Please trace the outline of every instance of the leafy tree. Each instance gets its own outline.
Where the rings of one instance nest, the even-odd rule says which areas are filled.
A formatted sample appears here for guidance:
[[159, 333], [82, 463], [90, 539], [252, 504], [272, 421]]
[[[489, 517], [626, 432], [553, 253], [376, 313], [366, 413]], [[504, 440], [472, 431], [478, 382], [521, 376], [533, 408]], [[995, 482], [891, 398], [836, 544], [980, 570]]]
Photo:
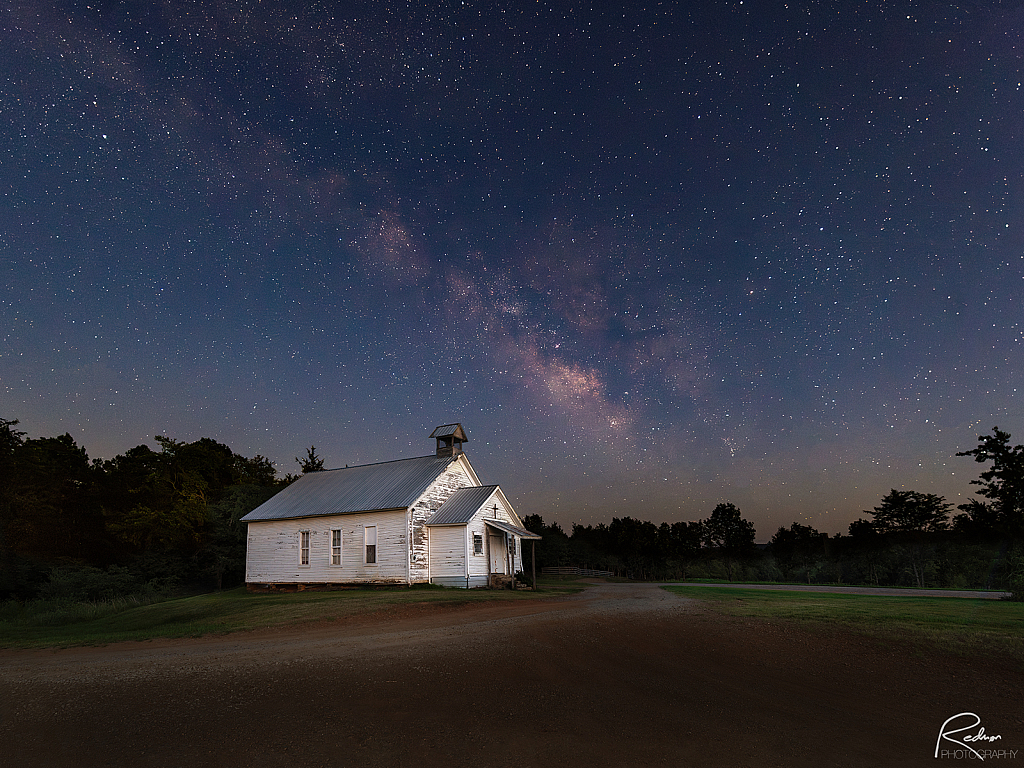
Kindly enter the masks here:
[[789, 529], [780, 527], [770, 542], [771, 551], [783, 571], [790, 577], [799, 572], [804, 570], [808, 583], [811, 583], [811, 576], [816, 564], [827, 556], [828, 535], [819, 532], [811, 526], [807, 526], [794, 522]]
[[165, 436], [157, 436], [153, 438], [160, 444], [164, 467], [169, 473], [173, 482], [188, 477], [192, 478], [193, 482], [201, 481], [211, 488], [222, 488], [239, 482], [238, 459], [229, 447], [209, 438], [203, 438], [191, 443], [181, 442]]
[[233, 468], [237, 484], [261, 486], [271, 486], [278, 485], [277, 472], [272, 461], [259, 454], [250, 459], [239, 455], [235, 455]]
[[16, 551], [41, 559], [52, 559], [60, 557], [85, 558], [96, 556], [103, 529], [99, 507], [95, 504], [93, 490], [95, 473], [85, 449], [77, 445], [68, 433], [54, 438], [47, 437], [24, 440], [15, 453], [15, 489], [12, 501], [16, 510], [9, 534], [17, 538], [12, 542]]
[[882, 575], [885, 559], [882, 551], [885, 544], [885, 540], [870, 520], [860, 518], [850, 523], [848, 530], [850, 535], [842, 542], [843, 548], [853, 554], [857, 561], [866, 571], [866, 580], [872, 584], [879, 585]]
[[135, 553], [156, 549], [165, 550], [187, 548], [194, 550], [198, 548], [206, 521], [206, 501], [211, 479], [224, 479], [226, 463], [230, 467], [230, 461], [219, 451], [202, 450], [209, 445], [200, 446], [198, 450], [190, 450], [190, 445], [164, 436], [155, 437], [162, 450], [156, 453], [141, 445], [105, 464], [107, 483], [114, 488], [106, 496], [105, 513], [108, 531], [129, 551]]
[[750, 552], [754, 548], [755, 530], [753, 524], [741, 517], [740, 510], [731, 503], [721, 503], [716, 506], [709, 518], [701, 522], [705, 544], [710, 547], [717, 548], [736, 554], [742, 554]]
[[739, 508], [730, 503], [719, 503], [709, 518], [701, 523], [704, 536], [704, 544], [709, 547], [718, 549], [725, 558], [729, 581], [733, 580], [738, 558], [752, 554], [755, 548], [755, 529], [752, 523], [742, 518]]
[[162, 449], [156, 453], [143, 444], [104, 464], [104, 504], [108, 530], [128, 552], [136, 554], [147, 551], [178, 551], [196, 558], [204, 548], [218, 546], [229, 540], [220, 529], [219, 516], [211, 509], [234, 487], [277, 488], [276, 473], [271, 462], [260, 455], [251, 459], [233, 453], [227, 446], [206, 437], [188, 444], [162, 435], [155, 439]]
[[948, 518], [952, 505], [943, 497], [932, 494], [925, 494], [914, 491], [898, 491], [893, 488], [887, 496], [883, 497], [881, 505], [868, 513], [874, 516], [872, 523], [875, 530], [880, 533], [911, 532], [920, 532], [931, 533], [948, 529]]
[[636, 520], [630, 517], [614, 518], [608, 530], [615, 547], [615, 553], [624, 561], [629, 572], [633, 578], [647, 579], [651, 577], [654, 568], [663, 558], [658, 529], [652, 522]]
[[[622, 569], [621, 554], [614, 537], [608, 525], [601, 523], [596, 526], [583, 526], [574, 522], [569, 537], [565, 539], [565, 546], [562, 550], [563, 564], [575, 564], [581, 567], [618, 572]], [[556, 536], [554, 542], [560, 541]]]
[[883, 497], [881, 505], [870, 512], [874, 517], [872, 525], [879, 533], [889, 536], [902, 554], [905, 563], [909, 568], [916, 586], [924, 588], [927, 573], [933, 572], [936, 560], [934, 556], [934, 542], [925, 537], [948, 529], [948, 516], [953, 506], [940, 496], [912, 491], [898, 491], [893, 488], [887, 496]]
[[699, 521], [673, 522], [668, 528], [669, 533], [668, 540], [665, 550], [670, 558], [674, 559], [678, 565], [680, 578], [686, 579], [688, 570], [692, 563], [699, 558], [704, 534], [703, 524]]
[[1000, 512], [996, 505], [992, 503], [986, 503], [976, 499], [957, 506], [963, 512], [954, 516], [952, 523], [952, 530], [959, 535], [973, 539], [988, 538], [998, 534], [1002, 529]]
[[536, 514], [530, 514], [522, 518], [523, 525], [528, 530], [543, 536], [543, 531], [545, 527], [542, 515]]
[[241, 518], [274, 495], [279, 490], [276, 485], [243, 484], [227, 487], [219, 500], [209, 505], [207, 509], [206, 540], [205, 545], [196, 555], [196, 562], [202, 576], [220, 591], [225, 585], [232, 586], [244, 582], [246, 538], [246, 525], [240, 522]]
[[537, 559], [536, 564], [538, 568], [585, 564], [586, 560], [580, 561], [574, 551], [569, 539], [557, 522], [547, 525], [540, 514], [527, 515], [523, 520], [524, 527], [534, 533], [540, 534], [543, 538], [535, 543], [535, 550]]
[[[956, 456], [971, 456], [979, 463], [991, 463], [991, 467], [982, 472], [979, 479], [970, 482], [981, 487], [978, 494], [990, 500], [995, 516], [993, 527], [1002, 534], [1019, 538], [1024, 536], [1024, 445], [1010, 446], [1010, 434], [994, 427], [992, 435], [979, 436], [979, 445], [975, 449], [957, 453]], [[969, 515], [977, 509], [967, 510]]]
[[872, 542], [876, 541], [879, 534], [872, 521], [861, 518], [859, 518], [849, 524], [848, 531], [849, 537], [856, 542], [860, 543], [869, 541]]
[[302, 474], [306, 474], [312, 472], [322, 471], [325, 469], [324, 462], [316, 453], [315, 445], [307, 449], [307, 454], [305, 458], [301, 458], [295, 457], [295, 461], [299, 463]]
[[16, 464], [16, 456], [23, 443], [25, 433], [13, 428], [20, 422], [0, 418], [0, 596], [13, 593], [16, 587], [15, 562], [15, 555], [11, 533], [11, 529], [15, 513], [14, 504]]

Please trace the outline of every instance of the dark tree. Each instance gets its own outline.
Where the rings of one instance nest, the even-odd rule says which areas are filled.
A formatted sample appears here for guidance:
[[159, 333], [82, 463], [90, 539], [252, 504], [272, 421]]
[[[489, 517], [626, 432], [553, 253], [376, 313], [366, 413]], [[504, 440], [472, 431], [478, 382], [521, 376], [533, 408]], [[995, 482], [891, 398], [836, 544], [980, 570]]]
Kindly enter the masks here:
[[246, 524], [240, 522], [241, 518], [274, 495], [279, 490], [276, 485], [241, 484], [226, 488], [218, 501], [209, 505], [204, 547], [194, 556], [201, 575], [220, 591], [225, 585], [232, 586], [244, 582], [246, 533]]
[[844, 548], [851, 553], [862, 565], [868, 582], [879, 585], [883, 572], [883, 563], [884, 559], [882, 551], [885, 539], [876, 528], [871, 520], [860, 518], [850, 523], [848, 530], [849, 535], [844, 543]]
[[872, 521], [860, 518], [850, 523], [848, 529], [849, 536], [856, 544], [872, 543], [876, 543], [879, 533]]
[[912, 491], [898, 491], [893, 489], [871, 513], [874, 517], [872, 527], [879, 533], [889, 539], [902, 555], [917, 587], [924, 588], [927, 575], [936, 569], [934, 534], [947, 530], [949, 514], [952, 506], [944, 497]]
[[755, 530], [753, 524], [741, 517], [740, 510], [734, 505], [730, 503], [720, 503], [716, 507], [709, 518], [702, 522], [704, 537], [704, 541], [707, 546], [724, 550], [734, 554], [745, 554], [754, 548]]
[[948, 529], [948, 516], [953, 506], [942, 497], [932, 494], [925, 494], [914, 491], [898, 491], [893, 488], [887, 496], [883, 497], [881, 505], [868, 513], [873, 515], [873, 528], [880, 533], [902, 533], [917, 532], [932, 533]]
[[996, 537], [1002, 533], [1004, 528], [999, 510], [995, 503], [986, 503], [976, 499], [957, 506], [961, 513], [954, 516], [951, 529], [957, 534], [972, 539], [986, 539]]
[[121, 456], [109, 463], [111, 472], [117, 469], [127, 469], [128, 475], [119, 481], [123, 484], [122, 504], [109, 504], [105, 509], [108, 531], [131, 552], [172, 550], [193, 553], [201, 547], [208, 520], [208, 503], [226, 486], [233, 484], [235, 475], [233, 471], [234, 456], [229, 448], [207, 438], [188, 444], [165, 436], [156, 436], [162, 450], [156, 454], [143, 445], [131, 450], [124, 462]]
[[699, 558], [704, 534], [703, 523], [696, 521], [672, 523], [669, 527], [668, 543], [665, 548], [670, 558], [675, 560], [679, 570], [681, 578], [686, 579], [688, 570], [692, 563]]
[[557, 522], [547, 525], [540, 514], [532, 514], [523, 518], [524, 527], [534, 533], [540, 534], [543, 538], [535, 543], [536, 562], [537, 568], [587, 564], [585, 560], [581, 561], [572, 549], [569, 539]]
[[55, 438], [37, 438], [24, 440], [16, 452], [13, 535], [15, 550], [32, 557], [47, 560], [64, 557], [89, 559], [95, 555], [103, 529], [102, 518], [93, 492], [96, 472], [90, 464], [85, 448], [78, 446], [69, 433]]
[[725, 558], [729, 580], [732, 580], [737, 564], [737, 558], [748, 556], [755, 551], [755, 529], [752, 523], [742, 518], [739, 509], [731, 503], [719, 503], [709, 518], [701, 523], [704, 536], [704, 545], [717, 549]]
[[324, 462], [316, 453], [315, 445], [307, 449], [307, 456], [304, 458], [295, 457], [295, 461], [299, 463], [302, 474], [321, 471], [325, 470]]
[[654, 567], [662, 562], [663, 558], [658, 528], [652, 522], [637, 520], [627, 516], [623, 518], [613, 518], [608, 530], [615, 547], [615, 553], [624, 561], [630, 578], [648, 579], [652, 577]]
[[15, 558], [11, 529], [15, 513], [14, 503], [16, 464], [16, 455], [23, 443], [24, 433], [13, 428], [20, 422], [16, 420], [8, 420], [0, 418], [0, 599], [16, 591]]
[[236, 474], [236, 479], [239, 484], [246, 484], [260, 486], [271, 486], [278, 485], [277, 473], [272, 461], [261, 455], [257, 455], [251, 459], [238, 455], [234, 455], [234, 470]]
[[824, 559], [827, 555], [828, 535], [819, 532], [811, 526], [807, 526], [794, 522], [789, 529], [780, 527], [770, 542], [770, 549], [780, 567], [787, 576], [791, 578], [803, 572], [810, 584], [812, 572], [816, 563]]
[[[973, 450], [957, 453], [958, 456], [971, 456], [979, 463], [991, 463], [990, 467], [981, 473], [979, 480], [970, 481], [975, 485], [981, 486], [978, 494], [990, 500], [995, 515], [991, 522], [1000, 533], [1019, 538], [1024, 536], [1024, 445], [1010, 446], [1010, 434], [994, 427], [992, 435], [979, 436], [979, 446]], [[966, 510], [968, 515], [979, 510]], [[979, 519], [990, 516], [978, 515]]]

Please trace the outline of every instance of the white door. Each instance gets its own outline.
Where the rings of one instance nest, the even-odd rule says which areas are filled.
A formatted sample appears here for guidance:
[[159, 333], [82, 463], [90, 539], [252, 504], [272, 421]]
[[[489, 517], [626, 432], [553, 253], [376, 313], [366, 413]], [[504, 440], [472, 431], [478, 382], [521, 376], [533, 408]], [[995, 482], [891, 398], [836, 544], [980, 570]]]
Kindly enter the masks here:
[[500, 534], [489, 533], [489, 547], [490, 573], [504, 574], [507, 572], [506, 567], [506, 550], [505, 537]]

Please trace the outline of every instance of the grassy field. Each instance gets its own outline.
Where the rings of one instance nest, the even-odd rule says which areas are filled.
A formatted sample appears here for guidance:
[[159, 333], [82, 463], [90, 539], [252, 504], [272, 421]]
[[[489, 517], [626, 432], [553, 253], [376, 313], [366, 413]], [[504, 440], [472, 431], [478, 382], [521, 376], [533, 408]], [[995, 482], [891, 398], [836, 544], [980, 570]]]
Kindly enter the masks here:
[[426, 586], [276, 594], [249, 594], [243, 588], [143, 605], [133, 604], [131, 600], [81, 604], [7, 603], [0, 605], [0, 648], [35, 648], [98, 645], [127, 640], [192, 637], [266, 628], [278, 628], [325, 622], [361, 615], [385, 614], [431, 606], [452, 607], [483, 602], [501, 602], [543, 599], [579, 592], [584, 587], [570, 578], [551, 577], [538, 579], [540, 591], [466, 590]]
[[667, 586], [667, 590], [685, 597], [700, 599], [717, 611], [731, 615], [777, 621], [794, 621], [814, 629], [845, 628], [883, 641], [916, 647], [922, 651], [937, 650], [965, 656], [992, 655], [1007, 656], [1024, 665], [1024, 603], [996, 600], [931, 597], [897, 597], [705, 587]]

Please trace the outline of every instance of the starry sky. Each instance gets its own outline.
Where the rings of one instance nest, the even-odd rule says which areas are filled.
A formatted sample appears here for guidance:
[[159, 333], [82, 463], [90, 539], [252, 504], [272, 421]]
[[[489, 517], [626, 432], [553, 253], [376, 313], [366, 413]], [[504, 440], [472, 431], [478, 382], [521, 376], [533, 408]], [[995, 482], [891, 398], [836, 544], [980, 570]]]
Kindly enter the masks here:
[[264, 454], [286, 473], [312, 444], [331, 467], [429, 454], [433, 426], [459, 421], [469, 434], [466, 450], [485, 483], [500, 483], [520, 515], [538, 513], [567, 527], [627, 515], [657, 522], [706, 518], [719, 501], [734, 502], [764, 540], [792, 521], [839, 533], [893, 488], [940, 494], [956, 504], [970, 499], [981, 466], [956, 454], [998, 425], [1021, 442], [1024, 387], [1024, 3], [1018, 2], [524, 2], [79, 1], [7, 3], [0, 14], [0, 414], [34, 437], [69, 433], [95, 457], [112, 457], [161, 433], [185, 441], [209, 436], [246, 455]]

